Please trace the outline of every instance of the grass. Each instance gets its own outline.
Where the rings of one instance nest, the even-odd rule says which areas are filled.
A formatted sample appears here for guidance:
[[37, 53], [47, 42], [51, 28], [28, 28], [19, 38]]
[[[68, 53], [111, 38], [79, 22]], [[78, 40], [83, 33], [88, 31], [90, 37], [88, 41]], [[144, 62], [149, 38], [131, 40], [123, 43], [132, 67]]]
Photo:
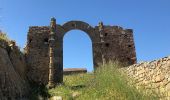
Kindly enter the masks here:
[[99, 67], [95, 72], [95, 73], [80, 74], [76, 75], [72, 75], [64, 76], [64, 84], [62, 85], [60, 85], [53, 89], [51, 89], [47, 91], [50, 96], [60, 96], [64, 99], [62, 100], [154, 100], [159, 99], [152, 94], [148, 94], [144, 92], [146, 91], [140, 90], [138, 90], [134, 87], [127, 84], [128, 78], [119, 71], [118, 68], [122, 66], [118, 63], [116, 62], [114, 63], [110, 63], [106, 65]]
[[9, 41], [9, 40], [8, 36], [4, 33], [0, 31], [0, 40], [2, 40]]

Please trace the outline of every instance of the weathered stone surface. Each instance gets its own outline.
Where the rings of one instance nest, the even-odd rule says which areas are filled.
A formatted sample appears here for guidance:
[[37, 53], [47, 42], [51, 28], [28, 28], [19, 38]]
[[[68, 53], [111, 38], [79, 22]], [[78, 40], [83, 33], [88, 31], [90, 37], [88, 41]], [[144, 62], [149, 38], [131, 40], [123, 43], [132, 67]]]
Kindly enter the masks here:
[[48, 48], [49, 50], [48, 45], [48, 41], [49, 27], [31, 27], [29, 30], [28, 37], [27, 35], [28, 40], [27, 41], [27, 45], [25, 49], [26, 53], [26, 61], [28, 68], [28, 77], [30, 81], [34, 81], [38, 83], [43, 81], [43, 82], [47, 84], [48, 82], [48, 75], [49, 59]]
[[26, 78], [26, 71], [27, 69], [24, 55], [19, 49], [16, 45], [12, 45], [14, 46], [10, 46], [10, 50], [11, 49], [9, 53], [9, 57], [12, 64], [16, 72], [24, 79]]
[[[116, 26], [109, 26], [103, 25], [103, 28], [101, 33], [99, 30], [99, 26], [97, 26], [93, 27], [86, 23], [81, 21], [70, 21], [62, 25], [56, 25], [55, 40], [54, 58], [55, 74], [55, 80], [59, 79], [61, 78], [57, 76], [62, 76], [63, 74], [63, 38], [66, 33], [71, 30], [76, 29], [83, 31], [88, 34], [92, 41], [93, 57], [94, 69], [98, 68], [98, 64], [103, 63], [103, 61], [107, 62], [109, 61], [118, 60], [124, 63], [126, 62], [130, 65], [136, 63], [136, 55], [134, 42], [133, 37], [133, 33], [132, 29], [123, 29], [122, 27]], [[48, 26], [34, 26], [29, 28], [29, 30], [27, 40], [27, 44], [25, 49], [26, 53], [27, 62], [28, 70], [28, 75], [30, 80], [40, 84], [45, 84], [45, 86], [48, 82], [49, 68], [48, 69], [49, 63], [49, 45], [48, 43], [50, 31], [50, 27]]]
[[74, 99], [81, 95], [81, 93], [77, 92], [73, 92], [72, 95], [73, 100]]
[[49, 100], [63, 100], [61, 96], [54, 96]]
[[[4, 45], [1, 45], [1, 41], [0, 44], [0, 75], [0, 100], [18, 100], [26, 98], [27, 95], [29, 90], [28, 83], [26, 83], [24, 73], [25, 71], [22, 70], [22, 64], [24, 64], [19, 58], [22, 56], [17, 54], [12, 54], [15, 52], [19, 52], [9, 48], [6, 42]], [[22, 75], [23, 77], [19, 76]], [[18, 65], [20, 66], [17, 66]]]
[[[144, 87], [144, 88], [149, 90], [151, 89], [155, 91], [159, 94], [161, 94], [165, 97], [170, 99], [169, 91], [170, 91], [170, 60], [170, 55], [169, 57], [161, 58], [163, 59], [156, 60], [149, 62], [145, 62], [133, 65], [128, 67], [122, 68], [123, 71], [126, 72], [129, 77], [133, 79], [134, 82], [133, 82], [129, 84], [133, 84]], [[163, 100], [165, 99], [163, 98], [159, 98]]]

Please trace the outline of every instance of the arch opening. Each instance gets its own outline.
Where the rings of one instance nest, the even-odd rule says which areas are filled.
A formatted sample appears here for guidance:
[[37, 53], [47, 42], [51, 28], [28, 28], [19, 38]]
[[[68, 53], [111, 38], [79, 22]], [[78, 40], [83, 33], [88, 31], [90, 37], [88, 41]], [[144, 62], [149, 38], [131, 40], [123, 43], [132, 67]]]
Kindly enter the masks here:
[[92, 72], [94, 70], [93, 65], [93, 54], [92, 45], [92, 41], [89, 35], [83, 31], [76, 29], [72, 30], [71, 30], [66, 33], [63, 38], [63, 68], [86, 68], [88, 72]]

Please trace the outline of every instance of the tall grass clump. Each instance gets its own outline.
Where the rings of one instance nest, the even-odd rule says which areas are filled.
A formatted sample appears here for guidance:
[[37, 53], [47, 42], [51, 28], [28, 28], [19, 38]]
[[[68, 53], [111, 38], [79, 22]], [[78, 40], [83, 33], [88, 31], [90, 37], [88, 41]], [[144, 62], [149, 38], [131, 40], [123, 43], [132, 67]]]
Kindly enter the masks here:
[[[129, 80], [130, 79], [123, 74], [122, 74], [119, 69], [121, 66], [121, 64], [117, 62], [111, 63], [110, 61], [110, 63], [103, 65], [102, 65], [93, 73], [81, 74], [77, 75], [73, 75], [65, 76], [64, 79], [64, 84], [56, 87], [56, 88], [49, 90], [49, 94], [52, 96], [61, 96], [65, 99], [63, 100], [156, 100], [157, 98], [151, 95], [144, 93], [144, 91], [140, 91], [136, 89], [136, 88], [132, 86], [127, 84], [127, 83]], [[73, 94], [76, 93], [79, 95], [75, 97], [74, 98]]]

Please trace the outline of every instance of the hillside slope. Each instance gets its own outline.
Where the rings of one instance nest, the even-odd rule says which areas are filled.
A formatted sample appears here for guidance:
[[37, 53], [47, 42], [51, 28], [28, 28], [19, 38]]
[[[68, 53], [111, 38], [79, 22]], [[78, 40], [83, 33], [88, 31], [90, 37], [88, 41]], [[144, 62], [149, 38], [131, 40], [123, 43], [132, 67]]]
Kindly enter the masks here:
[[23, 75], [25, 74], [24, 70], [26, 67], [24, 63], [23, 55], [21, 55], [19, 49], [17, 49], [17, 47], [13, 45], [9, 46], [7, 42], [3, 40], [0, 40], [0, 100], [13, 100], [24, 99], [26, 96], [29, 90], [29, 88], [28, 83], [25, 81], [26, 79], [27, 78]]
[[62, 85], [60, 85], [55, 88], [48, 91], [48, 92], [51, 97], [51, 99], [49, 100], [56, 100], [53, 98], [63, 98], [63, 100], [157, 100], [158, 98], [153, 94], [148, 94], [141, 90], [138, 90], [134, 87], [127, 84], [127, 82], [130, 79], [123, 75], [120, 70], [117, 69], [122, 66], [117, 63], [111, 63], [109, 64], [102, 66], [101, 66], [94, 72], [96, 73], [79, 74], [64, 76], [64, 84]]

